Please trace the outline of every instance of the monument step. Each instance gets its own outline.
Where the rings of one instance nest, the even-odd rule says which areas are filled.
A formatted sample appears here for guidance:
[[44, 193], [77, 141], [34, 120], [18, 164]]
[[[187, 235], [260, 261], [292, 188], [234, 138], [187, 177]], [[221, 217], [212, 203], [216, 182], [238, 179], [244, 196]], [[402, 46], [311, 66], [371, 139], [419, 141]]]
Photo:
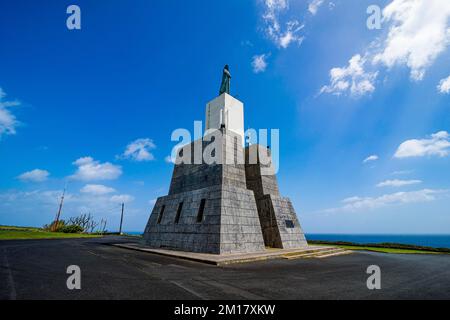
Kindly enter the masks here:
[[285, 255], [288, 256], [295, 256], [301, 254], [308, 254], [313, 253], [326, 252], [332, 250], [339, 250], [341, 249], [337, 247], [325, 246], [309, 246], [301, 250], [295, 250], [291, 252], [286, 253]]
[[288, 249], [277, 249], [275, 248], [267, 249], [261, 252], [249, 253], [227, 254], [213, 254], [197, 253], [182, 251], [176, 251], [172, 250], [151, 248], [141, 243], [119, 243], [111, 245], [125, 249], [136, 250], [153, 254], [157, 254], [175, 258], [185, 259], [193, 261], [211, 264], [220, 266], [238, 263], [246, 263], [279, 258], [288, 259], [315, 257], [322, 257], [324, 258], [333, 254], [342, 254], [344, 250], [340, 248], [327, 246], [309, 246], [300, 248]]
[[348, 251], [341, 248], [333, 247], [326, 247], [322, 248], [317, 248], [310, 250], [306, 250], [302, 252], [292, 253], [284, 255], [283, 258], [290, 260], [292, 259], [307, 258], [323, 258], [345, 254], [351, 253], [351, 251]]
[[333, 253], [322, 255], [317, 256], [317, 258], [325, 258], [334, 256], [350, 254], [354, 251], [346, 250], [342, 250], [344, 251], [340, 251]]

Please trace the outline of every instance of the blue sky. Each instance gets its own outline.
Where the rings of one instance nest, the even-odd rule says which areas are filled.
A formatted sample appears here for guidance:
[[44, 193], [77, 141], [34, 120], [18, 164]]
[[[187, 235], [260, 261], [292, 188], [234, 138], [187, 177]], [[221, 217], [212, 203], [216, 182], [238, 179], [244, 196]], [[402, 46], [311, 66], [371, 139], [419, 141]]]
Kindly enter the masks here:
[[[178, 128], [193, 129], [193, 120], [204, 120], [205, 104], [217, 95], [223, 64], [230, 64], [232, 76], [232, 94], [245, 103], [245, 128], [280, 128], [280, 169], [278, 178], [282, 193], [291, 198], [306, 233], [450, 233], [450, 3], [446, 0], [329, 1], [325, 0], [183, 1], [112, 0], [106, 1], [17, 1], [0, 4], [0, 154], [0, 224], [40, 226], [54, 219], [61, 191], [67, 183], [67, 196], [62, 218], [89, 211], [98, 219], [107, 218], [110, 231], [118, 228], [121, 202], [125, 201], [125, 230], [143, 230], [155, 199], [167, 193], [173, 166], [165, 161], [175, 143], [170, 140], [171, 131]], [[67, 30], [66, 9], [71, 3], [81, 7], [81, 30]], [[366, 25], [367, 9], [370, 4], [377, 4], [382, 11], [381, 29], [370, 30]]]

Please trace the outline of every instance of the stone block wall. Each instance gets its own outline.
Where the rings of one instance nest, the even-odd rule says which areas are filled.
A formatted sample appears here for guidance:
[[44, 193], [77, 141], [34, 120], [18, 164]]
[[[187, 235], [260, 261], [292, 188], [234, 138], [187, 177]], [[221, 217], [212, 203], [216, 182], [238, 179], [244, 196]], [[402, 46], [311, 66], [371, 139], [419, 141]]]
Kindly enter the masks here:
[[[241, 135], [221, 128], [222, 139], [214, 141], [220, 146], [216, 151], [220, 163], [209, 164], [205, 163], [175, 164], [168, 196], [158, 198], [150, 216], [144, 235], [145, 242], [152, 247], [203, 253], [222, 254], [259, 252], [264, 250], [266, 246], [281, 248], [293, 248], [307, 245], [305, 238], [290, 200], [280, 197], [276, 175], [261, 175], [261, 169], [264, 165], [259, 161], [253, 164], [245, 164], [244, 155], [248, 155], [249, 149], [257, 146], [243, 149]], [[199, 147], [200, 156], [212, 141], [196, 141], [183, 148], [182, 155], [186, 152], [194, 151], [194, 146]]]
[[277, 246], [284, 249], [297, 248], [307, 246], [307, 242], [303, 231], [299, 222], [295, 211], [289, 198], [278, 197], [271, 195], [267, 195], [263, 201], [266, 201], [276, 220], [279, 235], [281, 242], [281, 246]]
[[[265, 245], [269, 247], [282, 248], [295, 248], [307, 246], [306, 240], [295, 211], [290, 200], [280, 196], [279, 188], [275, 174], [266, 175], [262, 173], [261, 169], [271, 167], [270, 150], [265, 147], [257, 145], [253, 145], [246, 148], [245, 152], [246, 160], [246, 174], [247, 188], [254, 191], [262, 231], [264, 239]], [[261, 162], [261, 156], [265, 158]], [[249, 163], [253, 159], [253, 163]]]
[[[221, 160], [221, 164], [176, 164], [172, 177], [169, 195], [158, 199], [150, 217], [143, 237], [150, 247], [216, 254], [255, 252], [264, 251], [264, 243], [254, 193], [247, 189], [245, 177], [245, 167], [241, 135], [222, 128], [223, 138], [219, 141], [220, 147], [216, 151]], [[205, 203], [202, 222], [197, 220], [202, 199]], [[194, 145], [200, 143], [196, 141], [184, 147], [182, 152], [194, 151]], [[201, 144], [201, 153], [212, 142], [204, 141]], [[183, 202], [182, 209], [177, 221], [178, 205]], [[165, 206], [163, 215], [158, 224], [162, 206]]]
[[264, 251], [265, 247], [256, 204], [253, 192], [249, 190], [232, 186], [227, 186], [222, 188], [221, 215], [221, 227], [220, 231], [221, 253], [248, 252], [253, 252]]
[[[158, 198], [149, 219], [144, 235], [144, 239], [151, 247], [160, 248], [173, 249], [185, 251], [211, 253], [220, 254], [221, 202], [221, 186], [215, 186], [192, 191], [180, 193]], [[203, 218], [200, 222], [197, 219], [202, 199], [205, 200]], [[182, 201], [183, 203], [178, 222], [176, 222], [178, 207]], [[161, 220], [160, 217], [161, 211], [163, 206], [165, 207]]]

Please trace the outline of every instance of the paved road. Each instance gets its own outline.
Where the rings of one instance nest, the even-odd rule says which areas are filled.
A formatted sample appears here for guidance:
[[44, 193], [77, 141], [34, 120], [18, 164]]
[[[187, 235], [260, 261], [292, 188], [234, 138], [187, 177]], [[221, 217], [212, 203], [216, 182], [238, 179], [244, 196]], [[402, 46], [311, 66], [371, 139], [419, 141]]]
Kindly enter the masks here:
[[[275, 260], [246, 264], [219, 267], [118, 248], [108, 245], [122, 240], [113, 237], [98, 239], [0, 241], [0, 299], [420, 299], [450, 299], [450, 255], [393, 255], [363, 252], [323, 259]], [[382, 274], [382, 290], [371, 291], [366, 288], [366, 268], [373, 264], [380, 266]], [[78, 265], [81, 269], [81, 290], [69, 291], [66, 286], [66, 268], [70, 265]]]

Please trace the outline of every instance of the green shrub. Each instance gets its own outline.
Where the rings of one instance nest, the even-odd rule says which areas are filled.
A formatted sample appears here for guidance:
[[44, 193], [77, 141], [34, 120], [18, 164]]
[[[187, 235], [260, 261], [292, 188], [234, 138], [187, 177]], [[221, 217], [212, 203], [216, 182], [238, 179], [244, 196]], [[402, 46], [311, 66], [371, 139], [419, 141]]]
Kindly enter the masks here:
[[58, 232], [69, 233], [79, 233], [83, 232], [83, 228], [81, 226], [77, 225], [66, 225], [58, 229]]
[[66, 222], [63, 220], [59, 220], [57, 224], [56, 223], [54, 220], [50, 225], [44, 225], [43, 229], [46, 231], [57, 232], [61, 232], [60, 230], [66, 226]]

